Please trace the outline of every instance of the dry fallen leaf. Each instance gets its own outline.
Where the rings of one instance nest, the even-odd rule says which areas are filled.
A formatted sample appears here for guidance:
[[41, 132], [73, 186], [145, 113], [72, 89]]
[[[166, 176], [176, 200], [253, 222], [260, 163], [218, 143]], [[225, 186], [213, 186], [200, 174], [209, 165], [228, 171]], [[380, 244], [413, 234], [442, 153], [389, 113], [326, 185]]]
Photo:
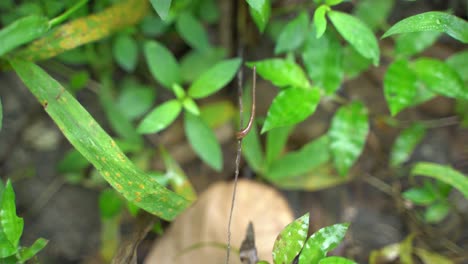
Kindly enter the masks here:
[[[218, 246], [201, 246], [205, 242], [214, 242], [225, 245], [227, 240], [227, 226], [233, 187], [232, 183], [219, 182], [214, 184], [201, 195], [194, 205], [177, 218], [160, 240], [158, 240], [146, 259], [144, 264], [167, 263], [189, 263], [193, 264], [224, 263], [226, 255], [225, 247]], [[255, 231], [255, 242], [260, 260], [272, 261], [271, 253], [276, 237], [285, 226], [294, 220], [293, 214], [284, 197], [276, 190], [266, 185], [248, 180], [240, 180], [237, 190], [236, 203], [231, 227], [232, 235], [232, 248], [239, 248], [245, 236], [245, 230], [251, 220]], [[230, 264], [241, 264], [239, 256], [231, 250]], [[200, 246], [199, 248], [183, 252], [187, 249], [196, 246]]]

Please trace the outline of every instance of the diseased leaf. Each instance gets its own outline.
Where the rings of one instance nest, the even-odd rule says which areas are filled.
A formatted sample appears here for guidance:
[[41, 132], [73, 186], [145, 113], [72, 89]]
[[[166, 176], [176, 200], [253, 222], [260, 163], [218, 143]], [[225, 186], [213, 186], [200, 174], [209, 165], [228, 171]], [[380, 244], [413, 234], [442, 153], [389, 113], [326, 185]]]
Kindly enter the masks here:
[[329, 6], [325, 5], [322, 5], [316, 9], [314, 13], [313, 21], [315, 28], [316, 34], [316, 38], [320, 38], [325, 32], [327, 26], [326, 13], [331, 10]]
[[249, 10], [252, 17], [259, 30], [259, 31], [263, 33], [269, 20], [271, 13], [271, 4], [270, 0], [246, 0], [249, 5]]
[[168, 16], [172, 0], [150, 0], [151, 4], [162, 20], [166, 20]]
[[32, 258], [48, 244], [48, 240], [42, 238], [38, 238], [30, 247], [23, 247], [19, 250], [18, 254], [19, 256], [18, 260], [22, 263]]
[[399, 166], [408, 160], [415, 147], [418, 145], [425, 135], [426, 131], [425, 126], [419, 123], [414, 123], [409, 127], [402, 131], [398, 137], [393, 145], [390, 156], [390, 165], [393, 167]]
[[207, 51], [201, 52], [197, 50], [193, 50], [188, 53], [182, 58], [180, 63], [181, 77], [184, 82], [190, 83], [194, 81], [199, 78], [202, 73], [206, 71], [224, 58], [226, 54], [226, 50], [219, 48], [214, 48]]
[[135, 68], [137, 64], [138, 60], [138, 46], [134, 38], [126, 34], [122, 34], [117, 36], [113, 43], [113, 55], [118, 65], [128, 72], [132, 72]]
[[287, 88], [289, 89], [282, 90], [274, 99], [268, 111], [261, 133], [263, 133], [273, 128], [291, 125], [293, 125], [304, 120], [314, 112], [320, 100], [320, 93], [318, 88], [307, 89], [293, 88]]
[[418, 14], [404, 19], [395, 24], [389, 29], [385, 33], [382, 37], [383, 38], [396, 34], [413, 32], [432, 31], [443, 32], [464, 43], [468, 43], [468, 23], [462, 19], [447, 13], [436, 11], [429, 12]]
[[138, 132], [143, 134], [156, 133], [164, 129], [170, 125], [178, 116], [182, 109], [182, 104], [177, 100], [170, 100], [160, 105], [154, 109], [147, 115], [144, 118], [139, 125], [137, 129]]
[[402, 56], [407, 57], [414, 55], [424, 50], [429, 47], [439, 38], [440, 34], [439, 32], [427, 31], [429, 32], [419, 32], [407, 33], [403, 34], [397, 38], [396, 42], [395, 51], [398, 55]]
[[220, 62], [216, 64], [205, 72], [197, 79], [191, 85], [188, 90], [188, 95], [194, 98], [202, 98], [212, 94], [216, 92], [222, 88], [231, 81], [237, 72], [240, 66], [241, 62], [241, 58], [234, 58], [236, 59], [225, 60]]
[[185, 132], [187, 136], [189, 142], [194, 150], [204, 162], [217, 171], [221, 171], [223, 164], [223, 159], [220, 145], [216, 138], [214, 133], [203, 121], [200, 117], [194, 115], [188, 112], [185, 113], [184, 124]]
[[309, 227], [309, 212], [285, 227], [278, 236], [274, 244], [273, 249], [272, 256], [273, 254], [273, 260], [275, 264], [291, 263], [294, 259], [299, 253], [304, 245], [307, 235]]
[[296, 18], [290, 21], [286, 25], [282, 30], [277, 40], [274, 52], [275, 54], [279, 54], [285, 52], [293, 51], [297, 49], [301, 46], [305, 39], [307, 35], [309, 20], [309, 15], [305, 12], [301, 12]]
[[340, 175], [346, 175], [363, 150], [369, 130], [368, 116], [368, 112], [364, 104], [360, 102], [353, 102], [353, 103], [340, 107], [333, 118], [328, 133], [330, 137], [330, 146], [334, 163], [335, 166]]
[[23, 219], [16, 215], [15, 194], [10, 180], [8, 180], [6, 185], [2, 193], [0, 208], [0, 258], [4, 258], [15, 254], [19, 246], [19, 241], [23, 231], [24, 224]]
[[177, 31], [187, 44], [193, 48], [202, 51], [207, 51], [212, 46], [209, 42], [207, 33], [205, 29], [201, 23], [194, 17], [189, 12], [184, 12], [178, 16], [176, 23], [176, 27]]
[[440, 201], [433, 204], [428, 207], [425, 212], [424, 217], [425, 221], [429, 223], [438, 223], [442, 221], [448, 214], [450, 210], [450, 205], [448, 202], [444, 201]]
[[181, 80], [180, 73], [180, 68], [175, 58], [169, 50], [165, 47], [159, 43], [155, 41], [149, 41], [144, 44], [144, 54], [151, 73], [155, 79], [162, 84], [166, 88], [170, 90], [173, 84], [179, 84]]
[[264, 79], [271, 81], [275, 85], [279, 87], [292, 86], [292, 87], [305, 88], [310, 87], [310, 84], [304, 72], [300, 66], [294, 62], [288, 60], [273, 58], [275, 59], [268, 59], [260, 61], [247, 63], [248, 66], [252, 68], [256, 65], [256, 72]]
[[380, 54], [379, 47], [376, 39], [371, 29], [367, 26], [361, 21], [355, 17], [351, 15], [337, 11], [329, 11], [328, 15], [333, 24], [344, 39], [348, 42], [364, 57], [372, 60], [374, 65], [376, 66], [379, 64]]
[[309, 241], [320, 246], [322, 251], [326, 254], [327, 252], [331, 251], [337, 247], [341, 242], [343, 240], [349, 226], [349, 223], [342, 223], [322, 228], [310, 236], [310, 238], [306, 242], [306, 246]]
[[315, 243], [309, 239], [306, 243], [299, 256], [299, 260], [298, 263], [300, 264], [317, 263], [326, 256], [326, 253], [321, 249], [320, 245]]
[[362, 0], [358, 2], [354, 11], [355, 16], [362, 21], [374, 31], [380, 28], [385, 24], [394, 4], [394, 0]]

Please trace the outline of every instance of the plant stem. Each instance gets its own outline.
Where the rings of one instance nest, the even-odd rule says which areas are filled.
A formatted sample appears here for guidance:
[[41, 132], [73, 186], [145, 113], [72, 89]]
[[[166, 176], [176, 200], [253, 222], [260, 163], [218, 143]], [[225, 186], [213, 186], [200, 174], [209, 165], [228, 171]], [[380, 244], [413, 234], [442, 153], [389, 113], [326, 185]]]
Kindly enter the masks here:
[[61, 23], [65, 20], [69, 18], [69, 16], [73, 14], [74, 12], [80, 8], [89, 1], [87, 0], [81, 0], [81, 1], [77, 3], [68, 10], [66, 11], [62, 14], [57, 17], [54, 18], [49, 21], [50, 26], [53, 27]]

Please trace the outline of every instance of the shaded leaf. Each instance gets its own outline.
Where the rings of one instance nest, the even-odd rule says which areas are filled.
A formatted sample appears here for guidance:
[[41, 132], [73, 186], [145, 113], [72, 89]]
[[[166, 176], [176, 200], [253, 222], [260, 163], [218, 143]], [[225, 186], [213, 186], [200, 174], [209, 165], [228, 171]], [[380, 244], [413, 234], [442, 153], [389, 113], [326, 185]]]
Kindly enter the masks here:
[[444, 201], [440, 201], [433, 204], [426, 208], [426, 210], [424, 216], [425, 221], [429, 223], [438, 223], [442, 221], [448, 214], [450, 210], [450, 205], [448, 202]]
[[398, 166], [407, 161], [411, 155], [414, 149], [421, 141], [425, 135], [426, 131], [425, 126], [419, 123], [414, 123], [409, 127], [403, 130], [397, 138], [393, 144], [390, 156], [390, 165], [394, 167]]
[[432, 189], [422, 187], [424, 188], [412, 188], [402, 193], [403, 198], [404, 198], [408, 200], [417, 205], [428, 205], [432, 203], [437, 199], [437, 195]]
[[31, 15], [33, 16], [29, 16], [21, 18], [8, 25], [0, 30], [0, 43], [2, 43], [0, 46], [0, 57], [12, 50], [21, 45], [29, 42], [43, 35], [48, 31], [50, 27], [47, 17]]
[[430, 264], [434, 263], [441, 264], [453, 264], [454, 262], [448, 258], [439, 254], [420, 248], [414, 248], [414, 253], [421, 259], [424, 264]]
[[329, 5], [330, 6], [338, 5], [339, 4], [343, 2], [344, 1], [346, 0], [325, 0], [325, 4]]
[[[266, 167], [264, 153], [262, 147], [259, 136], [259, 132], [257, 127], [256, 122], [254, 122], [250, 131], [247, 135], [242, 141], [242, 153], [244, 157], [249, 165], [255, 172], [259, 173], [263, 172], [265, 165]], [[248, 87], [243, 94], [243, 105], [251, 105], [252, 101], [251, 91], [252, 87]], [[251, 109], [249, 108], [244, 108], [244, 120], [246, 120], [250, 117]]]
[[157, 13], [161, 18], [161, 19], [166, 20], [168, 16], [172, 0], [150, 0], [151, 4]]
[[188, 140], [191, 145], [193, 149], [204, 162], [217, 171], [221, 171], [223, 164], [223, 159], [220, 145], [216, 138], [214, 132], [203, 121], [200, 117], [194, 115], [186, 111], [184, 121], [184, 127]]
[[200, 112], [200, 116], [203, 120], [209, 127], [214, 128], [218, 127], [227, 122], [233, 118], [235, 113], [235, 108], [231, 102], [226, 100], [205, 104], [201, 107]]
[[176, 22], [176, 27], [178, 32], [185, 42], [193, 48], [202, 51], [208, 50], [211, 46], [209, 42], [207, 33], [202, 24], [194, 17], [188, 12], [183, 12], [185, 13], [180, 14]]
[[286, 145], [288, 137], [290, 133], [294, 128], [294, 126], [287, 126], [285, 127], [281, 127], [275, 128], [271, 130], [267, 133], [266, 142], [266, 159], [268, 164], [270, 164], [280, 156]]
[[149, 86], [138, 83], [135, 79], [125, 79], [122, 84], [121, 92], [117, 100], [117, 106], [124, 115], [130, 120], [140, 117], [151, 108], [156, 98], [156, 92], [154, 88]]
[[360, 102], [353, 102], [353, 103], [340, 107], [332, 119], [330, 128], [328, 132], [330, 137], [330, 146], [335, 166], [340, 175], [345, 175], [357, 159], [363, 150], [369, 130], [368, 116], [368, 112], [365, 106]]
[[394, 0], [362, 0], [358, 2], [354, 11], [354, 15], [368, 26], [374, 31], [380, 28], [385, 24], [394, 4]]
[[275, 54], [279, 54], [285, 52], [293, 51], [300, 47], [304, 41], [307, 35], [309, 20], [309, 15], [305, 12], [301, 12], [296, 18], [290, 21], [286, 25], [282, 30], [277, 40], [274, 52]]
[[439, 32], [428, 31], [426, 32], [416, 32], [403, 34], [397, 38], [395, 45], [395, 52], [399, 55], [407, 57], [414, 55], [424, 50], [429, 47], [439, 38], [440, 34]]
[[169, 182], [173, 190], [178, 194], [191, 201], [195, 201], [197, 199], [197, 195], [193, 187], [185, 173], [177, 162], [177, 161], [173, 159], [165, 149], [161, 147], [160, 151], [166, 168], [166, 172], [165, 177]]
[[142, 32], [145, 36], [150, 37], [156, 37], [161, 35], [166, 32], [169, 27], [169, 23], [164, 21], [159, 17], [155, 15], [151, 15], [147, 14], [142, 20], [140, 26]]
[[346, 76], [350, 79], [357, 77], [360, 73], [368, 68], [372, 61], [371, 60], [364, 57], [360, 54], [353, 48], [349, 45], [348, 45], [344, 47], [343, 54], [343, 69], [345, 73]]
[[202, 98], [212, 94], [216, 92], [222, 88], [233, 79], [238, 70], [241, 63], [241, 58], [234, 58], [236, 59], [225, 60], [218, 63], [206, 71], [189, 87], [188, 92], [189, 96], [196, 98]]
[[396, 34], [413, 32], [428, 31], [434, 31], [446, 33], [452, 37], [464, 43], [468, 43], [468, 23], [462, 19], [447, 13], [435, 11], [418, 14], [404, 19], [395, 24], [389, 29], [385, 33], [382, 37], [383, 38]]
[[1, 97], [0, 100], [0, 131], [2, 130], [3, 122], [3, 108], [1, 100]]
[[374, 65], [376, 66], [379, 64], [380, 54], [379, 47], [376, 39], [371, 29], [358, 19], [351, 15], [337, 11], [329, 11], [328, 15], [330, 19], [338, 31], [343, 37], [347, 41], [364, 57], [372, 60]]
[[144, 118], [139, 125], [137, 129], [138, 132], [144, 134], [155, 133], [160, 131], [164, 129], [170, 125], [178, 116], [182, 109], [182, 104], [177, 100], [170, 100], [160, 105], [154, 109], [147, 115]]
[[226, 54], [226, 50], [219, 48], [213, 48], [203, 52], [197, 50], [193, 50], [188, 53], [182, 58], [180, 63], [181, 77], [184, 82], [192, 82], [201, 76], [200, 75], [206, 71], [224, 58]]
[[82, 155], [77, 150], [73, 149], [73, 150], [68, 151], [58, 165], [58, 171], [61, 173], [79, 172], [90, 165], [89, 161]]
[[285, 227], [278, 236], [275, 242], [273, 249], [273, 260], [275, 264], [291, 263], [294, 259], [299, 253], [304, 245], [307, 235], [309, 227], [309, 212]]
[[248, 66], [252, 68], [256, 65], [256, 71], [263, 79], [271, 81], [275, 85], [279, 87], [291, 86], [301, 88], [311, 87], [304, 72], [300, 66], [294, 62], [288, 60], [280, 59], [274, 58], [276, 59], [268, 59], [260, 61], [247, 63]]
[[468, 51], [461, 51], [463, 52], [459, 52], [452, 55], [446, 60], [446, 64], [447, 64], [453, 68], [459, 75], [463, 80], [465, 84], [465, 86], [468, 86], [468, 63], [466, 63], [468, 60]]
[[123, 206], [123, 202], [117, 192], [112, 189], [106, 189], [102, 191], [101, 190], [99, 197], [99, 205], [100, 213], [101, 217], [105, 219], [109, 219], [114, 217], [121, 212], [122, 206]]
[[347, 259], [342, 257], [334, 256], [330, 256], [332, 257], [327, 257], [320, 260], [319, 264], [357, 264], [357, 263], [349, 259]]
[[246, 0], [249, 5], [249, 10], [252, 17], [259, 30], [259, 31], [263, 33], [269, 20], [271, 13], [271, 4], [270, 0]]
[[268, 111], [261, 133], [263, 133], [273, 128], [291, 125], [298, 123], [304, 120], [314, 112], [320, 100], [320, 93], [318, 88], [309, 89], [289, 88], [288, 89], [282, 90], [274, 99]]
[[314, 13], [313, 21], [315, 28], [316, 34], [316, 38], [319, 38], [325, 33], [327, 25], [327, 21], [325, 16], [327, 12], [331, 10], [329, 6], [325, 5], [322, 5], [316, 9]]
[[42, 238], [38, 238], [30, 247], [21, 248], [18, 253], [19, 257], [18, 260], [22, 263], [32, 258], [48, 244], [48, 240]]
[[135, 40], [130, 36], [126, 34], [121, 34], [116, 37], [113, 43], [113, 55], [118, 65], [128, 72], [132, 72], [135, 68], [137, 64], [138, 58], [138, 46]]
[[179, 84], [181, 79], [180, 74], [180, 69], [176, 59], [170, 51], [165, 47], [159, 43], [155, 41], [149, 41], [144, 44], [144, 54], [150, 71], [154, 78], [160, 82], [165, 88], [170, 89], [174, 83]]

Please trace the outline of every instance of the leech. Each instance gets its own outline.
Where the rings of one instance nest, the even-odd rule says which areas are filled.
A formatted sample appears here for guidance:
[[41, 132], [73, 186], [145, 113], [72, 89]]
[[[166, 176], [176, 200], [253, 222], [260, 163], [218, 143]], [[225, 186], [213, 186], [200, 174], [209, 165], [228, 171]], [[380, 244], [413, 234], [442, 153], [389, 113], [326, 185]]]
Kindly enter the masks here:
[[240, 140], [247, 136], [247, 135], [251, 129], [254, 121], [255, 115], [255, 110], [256, 104], [255, 104], [256, 76], [256, 66], [254, 66], [253, 69], [253, 79], [252, 96], [252, 100], [250, 117], [247, 125], [246, 128], [243, 129], [236, 133], [236, 137], [239, 141]]

